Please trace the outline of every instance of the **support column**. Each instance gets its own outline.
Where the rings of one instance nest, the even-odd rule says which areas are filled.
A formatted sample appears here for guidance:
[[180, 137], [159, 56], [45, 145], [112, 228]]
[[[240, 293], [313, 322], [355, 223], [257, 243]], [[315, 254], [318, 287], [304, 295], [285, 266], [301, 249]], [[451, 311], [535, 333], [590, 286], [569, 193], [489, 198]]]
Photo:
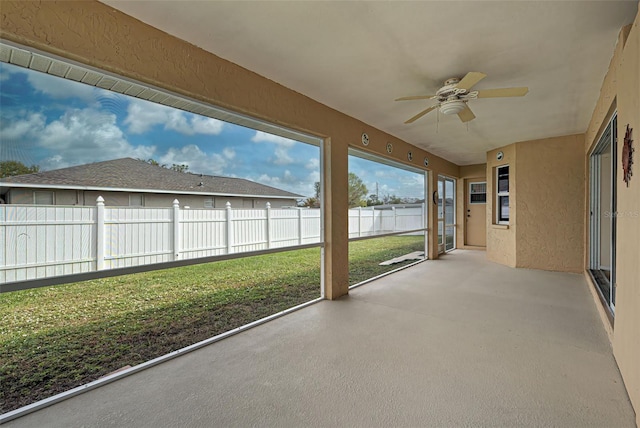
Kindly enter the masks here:
[[348, 144], [332, 144], [331, 139], [326, 139], [324, 144], [323, 177], [324, 228], [325, 250], [324, 276], [325, 280], [325, 297], [330, 300], [334, 300], [348, 293], [349, 280], [348, 261]]

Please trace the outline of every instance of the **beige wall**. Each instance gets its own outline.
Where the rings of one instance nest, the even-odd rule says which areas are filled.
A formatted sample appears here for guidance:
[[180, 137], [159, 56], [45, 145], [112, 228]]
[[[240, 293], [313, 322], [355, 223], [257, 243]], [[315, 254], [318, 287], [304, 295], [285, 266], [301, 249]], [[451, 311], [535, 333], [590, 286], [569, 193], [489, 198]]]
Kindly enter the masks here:
[[614, 352], [630, 396], [636, 410], [637, 422], [640, 426], [640, 148], [640, 13], [638, 13], [617, 65], [618, 155], [621, 160], [622, 150], [627, 123], [632, 129], [635, 151], [634, 173], [628, 187], [623, 180], [623, 173], [620, 161], [617, 176], [617, 210], [620, 215], [617, 218], [616, 251], [616, 276], [617, 292], [614, 334]]
[[[487, 154], [486, 174], [487, 180], [487, 243], [486, 250], [488, 260], [514, 267], [516, 266], [516, 205], [517, 201], [516, 196], [516, 144], [511, 145], [490, 151]], [[510, 218], [509, 225], [502, 225], [496, 224], [496, 216], [495, 212], [496, 200], [495, 194], [496, 180], [496, 167], [505, 165], [509, 165], [509, 190]], [[496, 157], [499, 151], [503, 151], [503, 159], [498, 161]]]
[[[98, 2], [39, 2], [3, 1], [0, 25], [0, 34], [2, 38], [165, 89], [199, 100], [317, 136], [325, 139], [324, 183], [325, 188], [325, 291], [327, 298], [334, 299], [348, 292], [348, 240], [347, 201], [348, 149], [350, 145], [377, 155], [422, 168], [424, 156], [428, 156], [430, 169], [436, 174], [441, 173], [457, 177], [459, 168], [451, 163], [328, 107], [252, 72], [164, 33]], [[361, 135], [364, 131], [370, 136], [369, 147], [361, 146]], [[386, 153], [386, 142], [391, 142], [394, 148], [391, 156]], [[432, 228], [436, 210], [432, 205], [430, 213]], [[407, 153], [410, 149], [413, 153], [413, 162], [407, 161]], [[431, 246], [430, 256], [434, 259], [437, 255]]]
[[532, 141], [520, 142], [516, 144], [516, 180], [518, 213], [516, 239], [516, 267], [574, 272], [579, 273], [583, 271], [583, 231], [584, 227], [583, 218], [585, 175], [583, 155], [584, 135], [580, 134]]
[[[487, 157], [487, 190], [489, 194], [487, 209], [487, 259], [509, 266], [571, 272], [583, 272], [584, 221], [583, 217], [585, 178], [583, 147], [585, 135], [579, 134], [545, 139], [519, 142], [488, 152]], [[495, 189], [496, 167], [509, 164], [510, 184], [509, 192], [510, 212], [510, 221], [508, 226], [496, 224], [495, 212], [496, 204]], [[495, 157], [499, 151], [503, 152], [504, 158], [500, 162]]]
[[[632, 403], [636, 411], [636, 422], [640, 427], [640, 212], [640, 176], [639, 172], [640, 122], [640, 31], [638, 27], [640, 20], [640, 11], [632, 25], [622, 29], [590, 123], [585, 137], [585, 165], [588, 165], [589, 153], [597, 142], [597, 138], [613, 113], [617, 110], [618, 134], [617, 152], [619, 157], [616, 184], [617, 188], [616, 275], [617, 293], [616, 297], [615, 324], [611, 327], [607, 317], [603, 315], [603, 321], [610, 331], [613, 327], [613, 351]], [[635, 151], [635, 173], [628, 187], [623, 180], [622, 164], [621, 159], [623, 142], [627, 124], [632, 128]], [[586, 225], [584, 232], [585, 239], [584, 266], [588, 267], [589, 248], [588, 229], [589, 203], [587, 194], [584, 217]], [[600, 301], [594, 291], [595, 303], [604, 315]]]

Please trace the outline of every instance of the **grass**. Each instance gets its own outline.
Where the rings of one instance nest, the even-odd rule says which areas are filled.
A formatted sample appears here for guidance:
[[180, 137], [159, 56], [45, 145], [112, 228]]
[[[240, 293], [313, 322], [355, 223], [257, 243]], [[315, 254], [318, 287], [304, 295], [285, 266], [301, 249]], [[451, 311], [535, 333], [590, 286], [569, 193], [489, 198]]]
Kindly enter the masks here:
[[[135, 365], [318, 297], [320, 293], [320, 249], [313, 248], [129, 275], [1, 294], [0, 301], [0, 414], [89, 382], [127, 365]], [[355, 283], [393, 269], [400, 265], [378, 266], [379, 262], [423, 248], [423, 237], [389, 237], [349, 243], [350, 283]]]

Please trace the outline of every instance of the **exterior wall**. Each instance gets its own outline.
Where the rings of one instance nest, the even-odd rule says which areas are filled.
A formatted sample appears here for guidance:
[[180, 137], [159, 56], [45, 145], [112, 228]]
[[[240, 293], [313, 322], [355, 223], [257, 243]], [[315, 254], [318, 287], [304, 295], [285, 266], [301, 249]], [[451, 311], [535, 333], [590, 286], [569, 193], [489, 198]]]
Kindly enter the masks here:
[[[175, 194], [162, 194], [144, 193], [144, 207], [171, 207], [174, 199], [178, 199], [180, 206], [188, 206], [194, 209], [202, 209], [206, 199], [210, 198], [214, 199], [214, 208], [225, 208], [227, 202], [231, 202], [231, 208], [265, 208], [268, 201], [272, 208], [277, 208], [295, 206], [297, 201], [290, 199], [228, 197]], [[105, 206], [129, 206], [129, 195], [135, 193], [94, 191], [15, 188], [8, 191], [7, 203], [14, 204], [34, 204], [34, 191], [55, 192], [54, 205], [79, 205], [94, 206], [99, 195], [105, 199]]]
[[[486, 170], [487, 184], [487, 245], [486, 250], [488, 260], [507, 265], [507, 266], [516, 267], [516, 230], [517, 228], [516, 215], [517, 217], [516, 178], [517, 167], [516, 162], [516, 145], [512, 144], [508, 146], [493, 150], [487, 153], [487, 166]], [[496, 203], [495, 189], [497, 184], [496, 181], [496, 167], [505, 165], [509, 165], [509, 190], [510, 218], [509, 225], [505, 225], [497, 224], [495, 211]], [[499, 151], [503, 152], [504, 156], [502, 160], [497, 161], [496, 156]]]
[[[0, 36], [4, 39], [50, 53], [192, 98], [320, 137], [325, 139], [323, 168], [325, 215], [325, 294], [330, 300], [348, 293], [348, 208], [347, 201], [348, 145], [399, 162], [423, 169], [423, 159], [428, 156], [432, 177], [441, 173], [454, 177], [458, 176], [458, 166], [407, 143], [243, 68], [169, 35], [96, 1], [74, 2], [50, 1], [44, 2], [3, 1], [0, 25]], [[430, 210], [431, 234], [430, 257], [437, 258], [437, 245], [433, 237], [435, 210], [433, 205]], [[370, 144], [365, 148], [361, 143], [361, 135], [364, 131], [370, 136]], [[393, 154], [387, 154], [386, 146], [389, 141], [393, 144]], [[413, 161], [407, 161], [407, 151], [413, 152]]]
[[64, 190], [42, 189], [29, 189], [18, 188], [14, 189], [10, 189], [7, 193], [6, 203], [15, 204], [34, 204], [34, 191], [50, 192], [54, 191], [54, 201], [55, 205], [82, 205], [82, 201], [78, 202], [78, 193], [74, 190]]
[[[610, 323], [594, 289], [592, 287], [595, 303], [602, 316], [603, 322], [612, 337], [613, 351], [630, 398], [636, 412], [636, 424], [640, 426], [640, 265], [638, 262], [640, 251], [640, 183], [638, 162], [640, 142], [640, 30], [638, 26], [640, 22], [640, 11], [633, 24], [621, 30], [608, 72], [603, 82], [599, 99], [594, 110], [585, 140], [585, 165], [588, 165], [589, 153], [597, 142], [597, 137], [615, 110], [618, 115], [618, 138], [617, 147], [619, 159], [617, 177], [617, 209], [616, 254], [616, 297], [615, 326]], [[635, 173], [628, 187], [623, 180], [621, 164], [622, 147], [627, 123], [633, 130], [633, 145], [635, 149]], [[584, 267], [588, 268], [589, 246], [588, 222], [589, 214], [589, 203], [587, 195], [584, 211], [585, 225], [584, 234], [585, 238]], [[590, 176], [586, 174], [586, 187]]]
[[[487, 168], [487, 164], [479, 164], [475, 165], [461, 166], [457, 183], [456, 193], [457, 203], [456, 224], [457, 222], [456, 247], [462, 249], [465, 245], [465, 229], [466, 225], [465, 214], [465, 179], [478, 179], [478, 181], [486, 180]], [[487, 194], [487, 204], [491, 203], [490, 202], [489, 194]]]
[[583, 217], [585, 178], [583, 155], [584, 135], [580, 134], [532, 141], [520, 142], [516, 145], [518, 224], [516, 236], [516, 267], [541, 269], [555, 271], [582, 272], [584, 248], [583, 238], [584, 222]]
[[629, 33], [617, 66], [618, 153], [621, 160], [625, 132], [627, 123], [633, 130], [633, 141], [635, 164], [633, 165], [634, 173], [628, 187], [623, 180], [623, 173], [620, 159], [617, 177], [617, 210], [620, 215], [617, 218], [616, 253], [616, 276], [617, 292], [613, 347], [614, 353], [631, 399], [636, 411], [637, 423], [640, 427], [640, 247], [640, 27], [640, 11]]

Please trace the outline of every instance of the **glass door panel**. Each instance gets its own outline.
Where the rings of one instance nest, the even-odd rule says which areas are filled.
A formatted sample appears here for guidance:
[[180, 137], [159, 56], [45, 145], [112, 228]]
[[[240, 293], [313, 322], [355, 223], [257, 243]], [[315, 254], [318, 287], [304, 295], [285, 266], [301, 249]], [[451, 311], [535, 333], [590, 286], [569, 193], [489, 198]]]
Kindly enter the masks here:
[[438, 232], [439, 254], [455, 248], [455, 180], [444, 176], [438, 176]]

